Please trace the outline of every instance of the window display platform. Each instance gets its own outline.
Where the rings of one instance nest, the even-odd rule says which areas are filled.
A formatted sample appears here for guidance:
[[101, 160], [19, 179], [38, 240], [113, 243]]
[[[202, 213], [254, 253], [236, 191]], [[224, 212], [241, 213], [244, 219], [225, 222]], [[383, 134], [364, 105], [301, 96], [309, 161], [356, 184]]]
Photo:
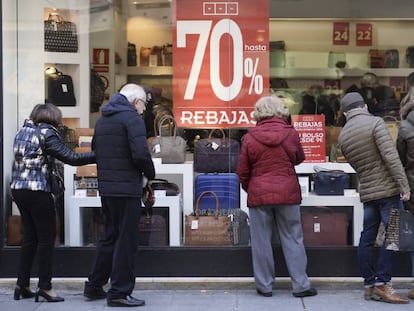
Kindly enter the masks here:
[[[76, 173], [76, 167], [65, 165], [64, 167], [65, 189], [66, 187], [65, 198], [65, 245], [70, 246], [82, 246], [83, 236], [81, 210], [84, 207], [101, 207], [101, 200], [99, 196], [92, 197], [84, 196], [73, 196], [74, 190], [73, 180]], [[156, 197], [156, 201], [153, 207], [168, 207], [169, 215], [169, 246], [180, 246], [181, 242], [183, 202], [181, 194], [177, 196]]]

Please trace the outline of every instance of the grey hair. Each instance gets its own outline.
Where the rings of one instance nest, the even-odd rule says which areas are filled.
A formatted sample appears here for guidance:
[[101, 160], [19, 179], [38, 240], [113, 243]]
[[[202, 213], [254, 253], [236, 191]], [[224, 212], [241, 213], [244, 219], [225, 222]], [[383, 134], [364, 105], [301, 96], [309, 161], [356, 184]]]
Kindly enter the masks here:
[[261, 98], [256, 102], [254, 111], [252, 115], [255, 120], [258, 121], [264, 119], [275, 117], [288, 117], [290, 113], [288, 108], [285, 103], [282, 99], [275, 95], [271, 95], [269, 96], [265, 96]]
[[144, 88], [138, 85], [133, 83], [130, 83], [123, 86], [120, 91], [120, 94], [124, 95], [128, 100], [131, 104], [132, 104], [135, 99], [139, 99], [146, 100], [146, 94]]

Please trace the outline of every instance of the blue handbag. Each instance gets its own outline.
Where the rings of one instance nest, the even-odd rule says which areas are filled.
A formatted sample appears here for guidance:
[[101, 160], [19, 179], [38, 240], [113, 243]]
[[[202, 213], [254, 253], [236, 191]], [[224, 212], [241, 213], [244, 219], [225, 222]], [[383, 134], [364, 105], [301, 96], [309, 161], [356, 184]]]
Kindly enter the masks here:
[[349, 183], [349, 176], [344, 171], [340, 170], [331, 170], [315, 167], [314, 166], [315, 173], [313, 174], [314, 188], [314, 192], [318, 195], [344, 195], [344, 189], [348, 187]]

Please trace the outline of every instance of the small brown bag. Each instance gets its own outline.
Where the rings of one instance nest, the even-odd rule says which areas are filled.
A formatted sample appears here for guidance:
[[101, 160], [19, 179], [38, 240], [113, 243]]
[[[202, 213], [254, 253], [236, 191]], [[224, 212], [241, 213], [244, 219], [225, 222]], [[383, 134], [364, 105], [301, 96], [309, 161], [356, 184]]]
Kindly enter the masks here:
[[[220, 216], [219, 204], [219, 200], [215, 192], [210, 191], [206, 191], [201, 193], [197, 200], [194, 213], [185, 217], [185, 245], [210, 245], [217, 246], [232, 245], [231, 234], [230, 236], [231, 220], [228, 216]], [[214, 195], [216, 203], [214, 215], [201, 215], [199, 206], [202, 199], [207, 194]]]
[[20, 246], [21, 244], [22, 239], [21, 226], [21, 216], [19, 215], [12, 215], [8, 217], [7, 228], [7, 245], [10, 246]]

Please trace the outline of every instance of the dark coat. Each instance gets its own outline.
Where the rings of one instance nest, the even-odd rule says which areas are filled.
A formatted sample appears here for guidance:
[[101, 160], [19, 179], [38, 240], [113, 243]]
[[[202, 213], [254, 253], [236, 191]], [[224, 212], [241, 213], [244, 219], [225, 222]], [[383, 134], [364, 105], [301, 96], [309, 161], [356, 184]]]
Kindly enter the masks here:
[[259, 121], [255, 127], [249, 130], [242, 140], [242, 144], [237, 173], [238, 173], [242, 187], [248, 193], [247, 202], [248, 207], [275, 205], [278, 204], [301, 204], [301, 192], [294, 166], [299, 164], [304, 161], [305, 156], [296, 130], [282, 118], [273, 118]]
[[411, 110], [406, 116], [406, 118], [400, 122], [400, 124], [397, 141], [397, 147], [400, 158], [405, 169], [406, 174], [408, 179], [411, 191], [411, 196], [410, 200], [406, 204], [410, 210], [414, 212], [414, 156], [414, 110]]
[[96, 123], [94, 135], [92, 143], [92, 147], [96, 154], [98, 175], [98, 184], [100, 196], [121, 197], [140, 197], [142, 194], [142, 176], [144, 175], [149, 179], [155, 179], [155, 170], [147, 144], [145, 124], [142, 118], [128, 101], [126, 97], [117, 92], [111, 99], [102, 109], [102, 116]]

